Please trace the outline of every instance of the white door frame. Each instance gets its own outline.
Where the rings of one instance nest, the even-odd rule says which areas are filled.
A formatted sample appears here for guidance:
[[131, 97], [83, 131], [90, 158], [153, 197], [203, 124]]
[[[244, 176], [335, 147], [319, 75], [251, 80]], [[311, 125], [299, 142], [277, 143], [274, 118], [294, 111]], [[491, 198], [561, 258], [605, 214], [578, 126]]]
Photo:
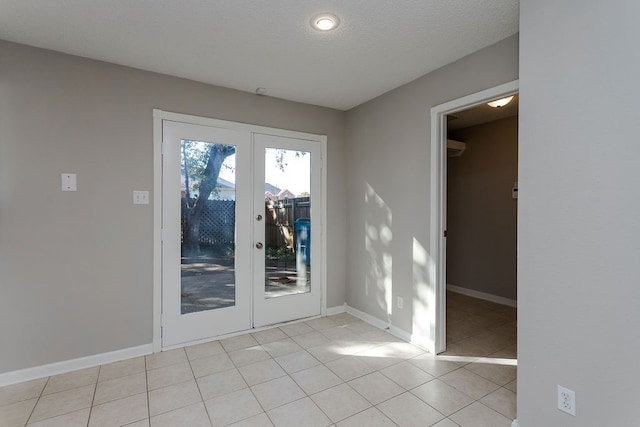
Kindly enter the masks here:
[[447, 153], [446, 146], [447, 136], [446, 115], [462, 110], [502, 97], [517, 93], [519, 89], [519, 79], [435, 106], [431, 110], [430, 168], [431, 172], [430, 206], [432, 206], [432, 214], [429, 228], [430, 240], [429, 251], [432, 257], [434, 267], [430, 271], [429, 282], [435, 284], [435, 311], [431, 320], [435, 324], [432, 348], [435, 355], [446, 350], [446, 258], [444, 234], [446, 222], [446, 169]]
[[[162, 145], [163, 137], [162, 124], [163, 120], [167, 120], [191, 124], [217, 127], [313, 141], [320, 143], [322, 160], [321, 175], [321, 196], [323, 201], [321, 211], [320, 232], [321, 250], [317, 261], [321, 267], [318, 282], [321, 287], [321, 316], [325, 316], [327, 308], [326, 287], [327, 268], [325, 260], [327, 259], [326, 229], [327, 207], [327, 178], [326, 174], [327, 152], [327, 136], [234, 122], [153, 109], [153, 158], [154, 162], [153, 213], [153, 347], [153, 353], [162, 351], [162, 188], [163, 167], [162, 162]], [[211, 338], [216, 339], [221, 337]]]

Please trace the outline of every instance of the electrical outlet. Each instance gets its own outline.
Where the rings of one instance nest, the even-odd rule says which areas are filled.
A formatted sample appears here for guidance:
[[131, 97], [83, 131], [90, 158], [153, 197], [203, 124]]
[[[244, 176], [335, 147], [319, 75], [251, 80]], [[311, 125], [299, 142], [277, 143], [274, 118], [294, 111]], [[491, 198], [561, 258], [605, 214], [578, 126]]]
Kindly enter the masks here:
[[575, 392], [559, 385], [558, 386], [558, 409], [571, 415], [576, 416], [576, 405]]
[[397, 308], [399, 309], [403, 309], [404, 304], [403, 303], [403, 297], [398, 296], [397, 299]]

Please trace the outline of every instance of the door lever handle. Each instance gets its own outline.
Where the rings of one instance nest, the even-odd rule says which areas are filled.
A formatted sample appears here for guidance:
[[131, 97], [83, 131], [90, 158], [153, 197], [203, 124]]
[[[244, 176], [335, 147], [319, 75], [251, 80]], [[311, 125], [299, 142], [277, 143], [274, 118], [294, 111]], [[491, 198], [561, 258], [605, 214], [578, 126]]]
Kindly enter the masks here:
[[259, 213], [256, 217], [257, 222], [258, 221], [261, 221], [263, 218], [264, 217], [260, 214]]
[[257, 249], [262, 249], [263, 247], [263, 243], [259, 242], [257, 243], [255, 244], [257, 245], [255, 245]]

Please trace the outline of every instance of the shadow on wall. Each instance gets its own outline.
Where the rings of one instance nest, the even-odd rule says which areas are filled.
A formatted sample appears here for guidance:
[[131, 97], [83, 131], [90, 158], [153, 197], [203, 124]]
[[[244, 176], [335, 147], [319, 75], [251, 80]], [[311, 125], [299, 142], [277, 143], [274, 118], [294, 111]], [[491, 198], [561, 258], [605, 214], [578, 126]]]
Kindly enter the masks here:
[[383, 200], [369, 184], [365, 182], [365, 206], [366, 210], [365, 227], [365, 248], [368, 258], [368, 268], [365, 287], [365, 294], [368, 298], [373, 293], [378, 306], [387, 315], [387, 320], [390, 324], [393, 305], [392, 300], [392, 258], [390, 246], [393, 238], [392, 227], [392, 211]]

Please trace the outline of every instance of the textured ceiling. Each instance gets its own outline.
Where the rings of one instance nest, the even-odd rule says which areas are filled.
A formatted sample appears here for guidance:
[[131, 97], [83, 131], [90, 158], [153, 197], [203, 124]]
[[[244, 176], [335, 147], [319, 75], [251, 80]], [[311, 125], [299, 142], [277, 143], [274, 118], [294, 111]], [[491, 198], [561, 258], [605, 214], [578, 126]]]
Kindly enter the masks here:
[[[519, 0], [513, 0], [254, 0], [0, 0], [0, 38], [7, 40], [251, 92], [260, 87], [266, 88], [270, 96], [341, 109], [348, 109], [473, 52], [518, 32]], [[332, 12], [341, 18], [340, 28], [323, 34], [309, 26], [311, 17], [320, 12]]]

